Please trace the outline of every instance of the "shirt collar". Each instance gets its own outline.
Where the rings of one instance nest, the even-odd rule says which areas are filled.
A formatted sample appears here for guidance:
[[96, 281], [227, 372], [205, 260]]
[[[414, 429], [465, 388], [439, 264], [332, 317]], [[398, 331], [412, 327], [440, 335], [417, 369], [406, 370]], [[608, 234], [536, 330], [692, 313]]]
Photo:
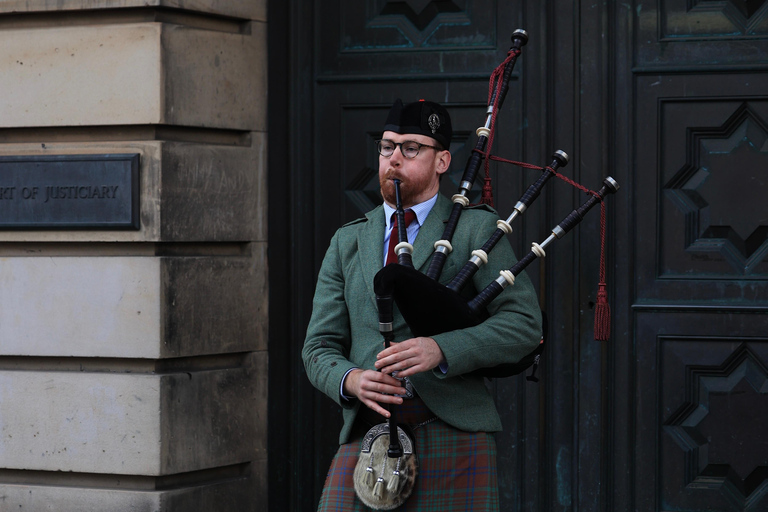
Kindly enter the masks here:
[[[437, 193], [431, 199], [415, 205], [409, 208], [416, 214], [417, 221], [419, 225], [423, 225], [429, 213], [437, 200]], [[386, 230], [391, 230], [391, 223], [392, 215], [396, 210], [390, 206], [385, 201], [383, 204], [385, 214]]]

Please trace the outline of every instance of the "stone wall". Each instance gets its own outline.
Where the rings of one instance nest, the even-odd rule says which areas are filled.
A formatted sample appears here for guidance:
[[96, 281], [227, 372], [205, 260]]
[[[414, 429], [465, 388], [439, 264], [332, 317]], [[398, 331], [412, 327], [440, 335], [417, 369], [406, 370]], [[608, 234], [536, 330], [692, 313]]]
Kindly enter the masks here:
[[266, 0], [5, 0], [0, 3], [0, 188], [4, 180], [2, 158], [126, 154], [139, 155], [139, 229], [67, 228], [29, 226], [15, 229], [0, 226], [0, 511], [263, 511], [267, 509], [266, 448], [267, 433]]

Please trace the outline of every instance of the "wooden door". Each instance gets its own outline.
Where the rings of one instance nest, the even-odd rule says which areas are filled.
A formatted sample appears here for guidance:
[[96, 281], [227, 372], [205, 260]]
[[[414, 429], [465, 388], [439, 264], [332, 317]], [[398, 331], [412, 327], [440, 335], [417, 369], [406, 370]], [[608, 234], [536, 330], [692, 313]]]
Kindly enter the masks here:
[[768, 212], [768, 101], [767, 50], [768, 8], [764, 1], [748, 2], [637, 2], [632, 37], [626, 45], [632, 52], [632, 73], [628, 143], [633, 183], [631, 203], [626, 205], [627, 249], [633, 256], [622, 265], [632, 291], [626, 304], [626, 329], [632, 333], [629, 371], [632, 394], [624, 413], [632, 430], [621, 438], [629, 447], [626, 466], [632, 470], [625, 485], [632, 490], [638, 510], [768, 510], [768, 433], [764, 427], [768, 412], [768, 345], [767, 290]]
[[[333, 403], [309, 386], [299, 356], [309, 315], [316, 273], [334, 229], [379, 203], [374, 144], [392, 100], [434, 99], [450, 108], [455, 129], [454, 164], [442, 192], [453, 195], [474, 141], [474, 129], [483, 122], [490, 71], [504, 58], [514, 29], [525, 28], [531, 38], [519, 59], [500, 118], [494, 154], [543, 166], [557, 148], [572, 156], [562, 173], [595, 190], [606, 175], [613, 176], [622, 188], [607, 200], [607, 275], [613, 334], [608, 342], [594, 341], [592, 325], [599, 273], [600, 218], [597, 208], [570, 234], [552, 245], [545, 260], [528, 268], [550, 322], [550, 342], [537, 385], [518, 378], [490, 382], [506, 429], [497, 435], [502, 510], [562, 511], [762, 510], [768, 507], [767, 352], [768, 150], [768, 7], [764, 1], [668, 0], [600, 3], [481, 0], [351, 0], [316, 2], [270, 2], [270, 374], [269, 378], [270, 510], [313, 511], [336, 443], [341, 416]], [[587, 197], [559, 180], [528, 210], [510, 238], [519, 256]], [[536, 172], [494, 164], [491, 169], [497, 210], [505, 217]]]

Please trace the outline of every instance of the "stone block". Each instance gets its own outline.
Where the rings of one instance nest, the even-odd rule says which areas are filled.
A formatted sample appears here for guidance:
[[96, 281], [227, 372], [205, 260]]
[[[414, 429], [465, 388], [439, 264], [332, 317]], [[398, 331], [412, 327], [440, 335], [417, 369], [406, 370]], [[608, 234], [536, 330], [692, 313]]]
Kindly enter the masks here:
[[122, 25], [95, 25], [7, 29], [0, 31], [0, 90], [4, 92], [0, 105], [0, 128], [67, 126], [136, 125], [161, 124], [252, 131], [264, 131], [266, 123], [266, 24], [254, 23], [250, 34], [237, 34], [158, 23], [134, 23]]
[[200, 371], [168, 375], [163, 378], [161, 407], [163, 448], [161, 474], [174, 474], [266, 459], [266, 436], [267, 386], [268, 368], [266, 351], [248, 354], [245, 368]]
[[256, 132], [252, 134], [253, 144], [250, 148], [178, 143], [166, 143], [163, 153], [163, 162], [160, 240], [168, 241], [266, 241], [267, 214], [266, 135]]
[[[254, 131], [250, 136], [250, 145], [232, 145], [163, 141], [89, 142], [62, 142], [43, 140], [39, 143], [12, 143], [0, 144], [0, 156], [39, 156], [85, 154], [138, 153], [140, 157], [140, 230], [33, 231], [0, 231], [0, 241], [25, 242], [97, 242], [101, 241], [138, 242], [232, 242], [267, 241], [266, 134]], [[98, 130], [94, 130], [93, 137], [98, 138]]]
[[162, 58], [160, 44], [162, 29], [160, 24], [145, 24], [84, 27], [53, 27], [0, 30], [0, 45], [4, 50], [0, 58], [0, 88], [4, 96], [0, 104], [0, 122], [4, 128], [17, 127], [63, 126], [150, 123], [160, 123], [163, 117], [162, 94]]
[[2, 510], [27, 510], [35, 512], [100, 512], [109, 511], [164, 512], [178, 509], [163, 508], [162, 504], [165, 493], [140, 490], [106, 489], [58, 486], [47, 485], [9, 484], [0, 483], [0, 493], [3, 497], [2, 503], [9, 508]]
[[162, 377], [150, 375], [83, 374], [75, 372], [0, 372], [0, 453], [3, 468], [48, 471], [72, 471], [76, 472], [155, 475], [160, 474], [161, 460], [160, 394]]
[[266, 363], [248, 358], [246, 366], [213, 370], [193, 370], [181, 373], [157, 374], [133, 374], [102, 372], [0, 371], [0, 458], [3, 468], [11, 470], [92, 474], [158, 476], [180, 474], [245, 463], [264, 456], [265, 432], [257, 432], [257, 425], [262, 425], [253, 409], [266, 411], [266, 402], [257, 402], [255, 371], [264, 372]]
[[266, 270], [257, 266], [257, 262], [266, 262], [266, 244], [253, 244], [252, 249], [262, 251], [258, 258], [241, 257], [201, 258], [167, 258], [163, 260], [162, 282], [163, 308], [161, 315], [165, 319], [162, 357], [181, 357], [193, 354], [231, 353], [249, 350], [267, 350], [268, 300]]
[[230, 34], [191, 28], [179, 25], [164, 25], [162, 42], [164, 59], [163, 74], [165, 81], [163, 119], [161, 123], [176, 125], [266, 131], [267, 105], [267, 84], [266, 23], [253, 23], [250, 35]]
[[146, 7], [162, 7], [183, 9], [201, 13], [222, 15], [245, 19], [266, 21], [266, 0], [3, 0], [0, 4], [0, 13], [22, 13], [88, 10]]
[[[7, 257], [0, 266], [0, 325], [0, 355], [9, 356], [130, 358], [156, 359], [218, 353], [231, 353], [265, 349], [267, 318], [266, 272], [257, 268], [256, 258], [245, 256], [221, 257]], [[264, 244], [255, 244], [255, 248], [265, 251]]]
[[259, 475], [253, 474], [242, 477], [198, 485], [162, 490], [138, 490], [115, 488], [72, 487], [51, 485], [17, 484], [0, 484], [1, 506], [3, 511], [63, 512], [106, 512], [111, 511], [156, 512], [199, 511], [212, 512], [266, 512], [266, 487], [260, 488], [256, 483]]
[[0, 267], [0, 324], [4, 326], [0, 334], [0, 355], [108, 357], [134, 357], [157, 358], [161, 352], [161, 260], [157, 258], [69, 258], [12, 257], [5, 259]]

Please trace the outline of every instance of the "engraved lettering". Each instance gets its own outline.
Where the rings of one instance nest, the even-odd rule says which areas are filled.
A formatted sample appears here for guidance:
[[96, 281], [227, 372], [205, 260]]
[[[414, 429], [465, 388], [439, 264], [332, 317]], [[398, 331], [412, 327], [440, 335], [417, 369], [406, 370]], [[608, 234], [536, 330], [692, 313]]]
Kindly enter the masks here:
[[140, 154], [107, 154], [47, 155], [23, 155], [0, 156], [0, 230], [36, 228], [55, 229], [140, 229], [140, 198], [139, 184]]
[[21, 192], [23, 200], [24, 199], [35, 199], [37, 195], [39, 187], [23, 187]]
[[[43, 202], [46, 203], [50, 200], [55, 199], [116, 199], [116, 193], [119, 186], [45, 186], [45, 198]], [[29, 193], [29, 197], [26, 194], [26, 186], [23, 192], [25, 198], [34, 198], [37, 196], [38, 187], [33, 187]], [[0, 187], [0, 196], [4, 190]]]

